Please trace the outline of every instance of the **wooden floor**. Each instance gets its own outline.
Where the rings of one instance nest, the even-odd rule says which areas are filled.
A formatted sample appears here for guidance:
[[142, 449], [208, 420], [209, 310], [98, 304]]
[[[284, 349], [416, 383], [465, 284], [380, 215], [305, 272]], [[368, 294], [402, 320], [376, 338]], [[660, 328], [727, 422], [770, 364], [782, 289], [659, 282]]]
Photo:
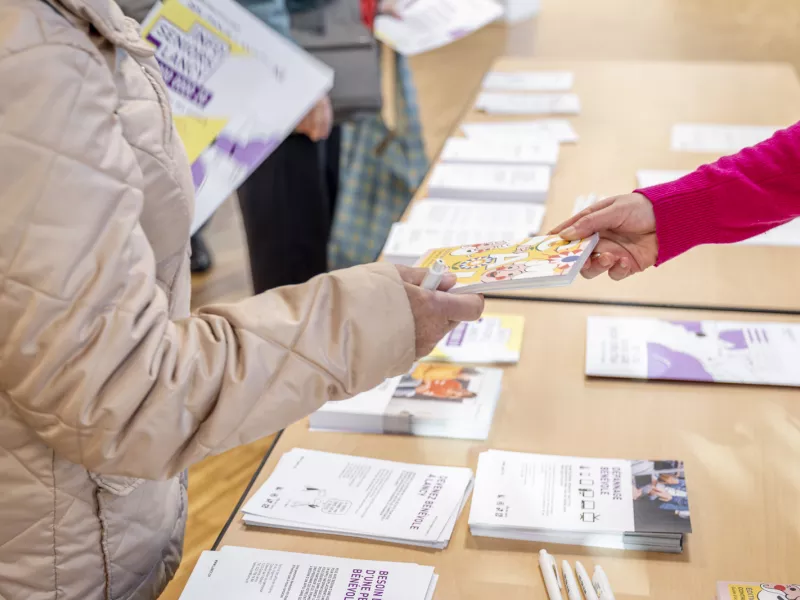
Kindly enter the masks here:
[[[564, 58], [597, 59], [786, 61], [800, 68], [800, 3], [796, 0], [542, 0], [542, 12], [537, 19], [508, 28], [496, 25], [440, 50], [413, 58], [412, 63], [420, 103], [426, 147], [430, 156], [437, 153], [493, 59], [503, 54]], [[161, 600], [177, 599], [200, 552], [211, 547], [272, 439], [267, 439], [207, 460], [190, 469], [190, 504], [183, 565]], [[212, 273], [194, 281], [193, 305], [233, 301], [251, 294], [241, 220], [235, 202], [229, 201], [217, 212], [205, 234], [216, 259]]]

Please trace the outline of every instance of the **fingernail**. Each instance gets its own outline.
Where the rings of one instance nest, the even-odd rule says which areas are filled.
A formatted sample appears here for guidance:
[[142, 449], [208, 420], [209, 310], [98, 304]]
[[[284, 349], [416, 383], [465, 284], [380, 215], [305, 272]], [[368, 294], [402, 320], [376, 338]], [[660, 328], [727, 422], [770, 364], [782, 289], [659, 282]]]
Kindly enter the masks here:
[[628, 260], [623, 258], [620, 262], [620, 267], [625, 270], [628, 269], [629, 265]]
[[566, 239], [570, 239], [575, 237], [577, 233], [576, 229], [574, 226], [570, 226], [561, 232], [561, 237]]
[[613, 263], [612, 264], [612, 260], [607, 254], [603, 254], [599, 257], [598, 262], [600, 266], [606, 269], [610, 267]]

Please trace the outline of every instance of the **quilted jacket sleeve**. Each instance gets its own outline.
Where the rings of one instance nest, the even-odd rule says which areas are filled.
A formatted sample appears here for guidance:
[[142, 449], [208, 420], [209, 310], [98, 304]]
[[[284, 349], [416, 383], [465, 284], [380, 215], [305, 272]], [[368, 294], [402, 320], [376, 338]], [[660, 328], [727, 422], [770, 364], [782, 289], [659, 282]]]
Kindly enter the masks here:
[[0, 265], [0, 394], [5, 394], [28, 426], [60, 455], [99, 473], [158, 479], [170, 476], [204, 457], [269, 434], [315, 410], [325, 400], [346, 398], [410, 367], [414, 351], [414, 325], [408, 301], [395, 268], [385, 265], [361, 267], [317, 278], [305, 285], [282, 289], [236, 303], [205, 308], [194, 317], [175, 322], [168, 317], [168, 299], [155, 281], [153, 252], [139, 224], [142, 173], [115, 117], [115, 93], [107, 67], [86, 51], [66, 46], [45, 45], [0, 57]]

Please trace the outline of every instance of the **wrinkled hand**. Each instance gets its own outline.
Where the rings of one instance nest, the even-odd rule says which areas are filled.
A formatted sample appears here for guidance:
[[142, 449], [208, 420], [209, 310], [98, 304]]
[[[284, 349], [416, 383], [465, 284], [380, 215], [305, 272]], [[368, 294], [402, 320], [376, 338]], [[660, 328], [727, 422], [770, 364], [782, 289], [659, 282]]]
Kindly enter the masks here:
[[331, 131], [333, 119], [333, 112], [331, 103], [329, 97], [325, 95], [309, 112], [298, 125], [295, 130], [295, 133], [303, 134], [310, 138], [312, 141], [316, 142], [327, 138]]
[[421, 358], [428, 355], [439, 341], [462, 321], [473, 321], [479, 319], [484, 309], [484, 299], [481, 295], [471, 294], [455, 294], [445, 293], [456, 284], [456, 277], [449, 273], [444, 277], [438, 291], [423, 290], [420, 286], [427, 272], [427, 269], [411, 268], [397, 265], [398, 272], [403, 280], [415, 322], [416, 342], [416, 357]]
[[562, 238], [569, 240], [581, 239], [599, 233], [600, 239], [592, 255], [586, 262], [581, 272], [584, 277], [591, 279], [607, 271], [612, 279], [620, 280], [654, 265], [658, 256], [658, 244], [656, 234], [654, 210], [650, 201], [643, 195], [635, 193], [607, 198], [594, 204], [574, 216], [551, 231], [550, 234], [560, 234]]

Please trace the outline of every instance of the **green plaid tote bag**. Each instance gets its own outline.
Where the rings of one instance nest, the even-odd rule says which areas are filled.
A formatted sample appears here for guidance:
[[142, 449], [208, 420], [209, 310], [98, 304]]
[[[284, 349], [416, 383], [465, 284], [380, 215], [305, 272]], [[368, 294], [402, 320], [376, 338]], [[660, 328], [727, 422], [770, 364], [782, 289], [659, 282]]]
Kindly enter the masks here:
[[374, 261], [380, 253], [392, 224], [400, 218], [429, 168], [425, 153], [415, 89], [407, 59], [395, 53], [395, 91], [396, 127], [394, 132], [390, 130], [379, 115], [367, 117], [360, 121], [343, 125], [340, 162], [340, 186], [329, 248], [329, 263], [331, 270]]

